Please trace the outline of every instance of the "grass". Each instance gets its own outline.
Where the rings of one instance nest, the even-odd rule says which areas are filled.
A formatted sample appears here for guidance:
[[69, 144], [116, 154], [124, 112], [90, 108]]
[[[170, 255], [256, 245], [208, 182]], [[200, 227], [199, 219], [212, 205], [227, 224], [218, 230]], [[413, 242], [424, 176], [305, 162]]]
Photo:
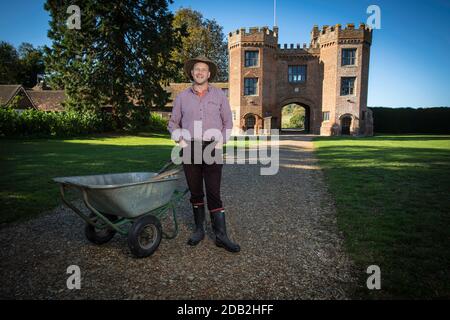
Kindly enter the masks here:
[[[450, 298], [450, 290], [450, 136], [404, 135], [406, 136], [378, 136], [363, 138], [339, 137], [320, 137], [315, 139], [316, 152], [337, 206], [338, 214], [338, 226], [344, 232], [346, 248], [355, 262], [361, 275], [359, 288], [354, 297], [373, 298]], [[381, 269], [381, 290], [367, 290], [366, 280], [369, 275], [365, 273], [368, 265], [378, 265]]]
[[51, 180], [53, 177], [64, 176], [115, 173], [139, 171], [154, 171], [160, 169], [170, 157], [170, 152], [174, 143], [169, 139], [169, 135], [161, 134], [152, 134], [139, 136], [93, 135], [85, 137], [68, 139], [0, 139], [0, 198], [2, 203], [0, 211], [0, 223], [25, 220], [35, 216], [42, 212], [52, 209], [61, 203], [59, 196], [58, 185]]
[[[158, 171], [169, 158], [174, 143], [168, 134], [147, 134], [143, 133], [135, 135], [111, 135], [100, 134], [68, 139], [53, 138], [49, 139], [0, 139], [0, 197], [2, 205], [0, 209], [0, 223], [7, 223], [26, 220], [52, 209], [61, 203], [58, 186], [51, 179], [55, 177], [142, 171]], [[246, 140], [228, 142], [236, 148], [248, 148], [258, 142]]]

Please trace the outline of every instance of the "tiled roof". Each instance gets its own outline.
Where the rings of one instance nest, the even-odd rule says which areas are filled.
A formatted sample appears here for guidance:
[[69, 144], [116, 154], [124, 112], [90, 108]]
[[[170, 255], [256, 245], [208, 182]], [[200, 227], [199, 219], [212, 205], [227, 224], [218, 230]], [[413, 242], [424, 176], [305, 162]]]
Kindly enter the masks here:
[[26, 90], [28, 94], [32, 100], [38, 110], [47, 111], [63, 111], [64, 109], [62, 103], [66, 98], [64, 90], [41, 90], [43, 91], [37, 90], [38, 91], [32, 90]]
[[21, 86], [22, 85], [0, 85], [0, 105], [6, 105], [15, 95]]

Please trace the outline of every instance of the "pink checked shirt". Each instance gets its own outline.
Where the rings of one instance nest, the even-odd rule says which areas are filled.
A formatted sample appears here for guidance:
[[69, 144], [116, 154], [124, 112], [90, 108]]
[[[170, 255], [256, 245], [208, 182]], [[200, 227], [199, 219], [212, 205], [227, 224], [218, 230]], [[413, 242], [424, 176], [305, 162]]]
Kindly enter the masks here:
[[[221, 89], [208, 85], [208, 88], [204, 94], [200, 95], [194, 90], [192, 86], [179, 93], [175, 99], [170, 120], [167, 128], [171, 133], [176, 129], [180, 128], [187, 129], [191, 136], [190, 140], [210, 140], [212, 139], [203, 137], [204, 132], [211, 128], [218, 129], [222, 134], [224, 145], [228, 140], [233, 126], [231, 109], [227, 98]], [[198, 133], [194, 137], [194, 121], [201, 121], [202, 125], [201, 137]]]

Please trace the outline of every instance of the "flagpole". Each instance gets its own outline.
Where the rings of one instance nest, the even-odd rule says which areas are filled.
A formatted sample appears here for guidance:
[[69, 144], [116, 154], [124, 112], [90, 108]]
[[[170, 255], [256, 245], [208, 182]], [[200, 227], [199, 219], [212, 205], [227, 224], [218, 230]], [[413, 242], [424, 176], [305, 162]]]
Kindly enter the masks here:
[[274, 27], [277, 26], [276, 15], [276, 0], [274, 0]]

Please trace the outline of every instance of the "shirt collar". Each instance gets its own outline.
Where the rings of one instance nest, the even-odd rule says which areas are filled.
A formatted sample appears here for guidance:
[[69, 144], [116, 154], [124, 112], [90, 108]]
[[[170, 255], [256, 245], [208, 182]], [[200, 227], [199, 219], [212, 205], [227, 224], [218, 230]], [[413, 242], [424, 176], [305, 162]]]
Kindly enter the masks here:
[[[199, 92], [195, 90], [194, 85], [192, 85], [191, 88], [191, 92], [197, 95]], [[209, 92], [210, 92], [211, 85], [208, 83], [208, 85], [206, 91]]]

